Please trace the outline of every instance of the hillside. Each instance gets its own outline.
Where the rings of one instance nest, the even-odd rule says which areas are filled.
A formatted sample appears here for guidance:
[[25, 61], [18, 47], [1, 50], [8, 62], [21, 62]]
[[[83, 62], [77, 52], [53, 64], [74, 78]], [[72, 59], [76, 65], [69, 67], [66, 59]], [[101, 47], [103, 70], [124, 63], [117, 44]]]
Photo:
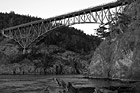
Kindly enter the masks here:
[[68, 27], [64, 26], [65, 27], [61, 27], [55, 30], [48, 32], [43, 39], [42, 39], [37, 43], [35, 44], [38, 45], [39, 45], [43, 43], [46, 45], [56, 45], [65, 49], [71, 51], [79, 53], [87, 53], [91, 51], [91, 50], [95, 50], [98, 45], [99, 45], [102, 40], [99, 38], [95, 36], [86, 35], [83, 31], [79, 30], [76, 29], [72, 27]]
[[42, 18], [32, 17], [28, 15], [27, 17], [27, 15], [23, 15], [17, 14], [13, 11], [9, 12], [11, 13], [1, 13], [0, 11], [0, 30], [6, 28], [18, 25], [25, 23], [26, 23], [37, 20], [41, 19]]
[[[14, 41], [4, 37], [1, 34], [0, 45], [0, 74], [75, 74], [84, 73], [86, 70], [92, 53], [100, 43], [102, 40], [99, 38], [95, 36], [86, 35], [83, 31], [75, 29], [76, 28], [63, 26], [47, 33], [34, 43], [27, 49], [27, 54], [22, 54], [23, 49], [15, 42]], [[13, 12], [9, 14], [5, 13], [0, 13], [1, 26], [0, 24], [1, 29], [19, 24], [28, 22], [40, 19], [40, 18], [31, 17], [23, 15], [18, 15]]]

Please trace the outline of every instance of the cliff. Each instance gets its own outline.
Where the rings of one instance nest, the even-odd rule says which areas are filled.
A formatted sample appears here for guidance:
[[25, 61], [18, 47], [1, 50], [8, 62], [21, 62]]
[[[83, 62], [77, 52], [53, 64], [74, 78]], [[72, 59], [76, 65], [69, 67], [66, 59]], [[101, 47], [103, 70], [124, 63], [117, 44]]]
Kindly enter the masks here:
[[[96, 50], [94, 54], [90, 63], [89, 70], [89, 76], [94, 77], [99, 77], [124, 79], [136, 79], [140, 80], [140, 39], [140, 1], [138, 0], [133, 1], [135, 2], [131, 2], [129, 6], [125, 8], [124, 12], [121, 15], [119, 19], [115, 25], [114, 25], [112, 30], [111, 31], [111, 35], [104, 40], [99, 46]], [[117, 32], [119, 31], [120, 33]], [[124, 32], [121, 32], [122, 31]]]

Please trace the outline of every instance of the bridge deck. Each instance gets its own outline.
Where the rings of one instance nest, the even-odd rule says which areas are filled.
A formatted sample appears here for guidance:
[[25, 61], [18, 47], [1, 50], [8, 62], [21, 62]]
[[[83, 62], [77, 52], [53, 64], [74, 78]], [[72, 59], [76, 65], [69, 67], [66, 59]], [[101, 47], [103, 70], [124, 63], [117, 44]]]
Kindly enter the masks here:
[[82, 10], [69, 13], [57, 16], [46, 19], [39, 20], [27, 23], [19, 25], [12, 27], [6, 28], [8, 29], [2, 29], [6, 31], [7, 30], [14, 29], [27, 26], [37, 24], [44, 22], [49, 22], [47, 21], [51, 22], [49, 21], [60, 20], [66, 18], [72, 17], [80, 15], [85, 14], [92, 12], [101, 11], [99, 10], [113, 8], [119, 6], [125, 5], [128, 3], [123, 3], [123, 4], [120, 2], [112, 2], [104, 5], [100, 5], [95, 7], [84, 9]]

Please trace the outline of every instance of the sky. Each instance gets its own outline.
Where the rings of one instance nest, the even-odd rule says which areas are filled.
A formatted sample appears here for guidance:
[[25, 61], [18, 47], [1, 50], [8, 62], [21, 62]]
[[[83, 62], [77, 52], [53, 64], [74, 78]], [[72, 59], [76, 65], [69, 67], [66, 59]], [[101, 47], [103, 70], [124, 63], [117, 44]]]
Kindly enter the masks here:
[[[15, 13], [20, 14], [28, 15], [40, 17], [46, 19], [50, 17], [52, 17], [68, 13], [75, 11], [76, 11], [90, 7], [93, 7], [99, 5], [105, 4], [109, 2], [115, 1], [117, 0], [0, 0], [0, 12], [7, 12], [9, 13], [10, 11], [14, 11]], [[80, 29], [84, 31], [85, 33], [89, 34], [93, 34], [95, 33], [94, 28], [95, 30], [98, 26], [98, 24], [76, 24], [78, 25], [73, 25], [73, 27], [77, 27], [75, 28]]]

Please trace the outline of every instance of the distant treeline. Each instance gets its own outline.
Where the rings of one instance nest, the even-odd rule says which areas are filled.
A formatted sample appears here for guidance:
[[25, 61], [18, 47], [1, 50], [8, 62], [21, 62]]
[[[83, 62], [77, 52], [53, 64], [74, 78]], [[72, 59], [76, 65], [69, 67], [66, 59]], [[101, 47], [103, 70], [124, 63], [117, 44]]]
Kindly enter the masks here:
[[18, 25], [25, 23], [32, 22], [30, 21], [35, 21], [40, 19], [42, 18], [34, 17], [33, 17], [29, 15], [21, 15], [17, 14], [13, 11], [9, 12], [11, 13], [0, 13], [0, 30], [10, 27]]

